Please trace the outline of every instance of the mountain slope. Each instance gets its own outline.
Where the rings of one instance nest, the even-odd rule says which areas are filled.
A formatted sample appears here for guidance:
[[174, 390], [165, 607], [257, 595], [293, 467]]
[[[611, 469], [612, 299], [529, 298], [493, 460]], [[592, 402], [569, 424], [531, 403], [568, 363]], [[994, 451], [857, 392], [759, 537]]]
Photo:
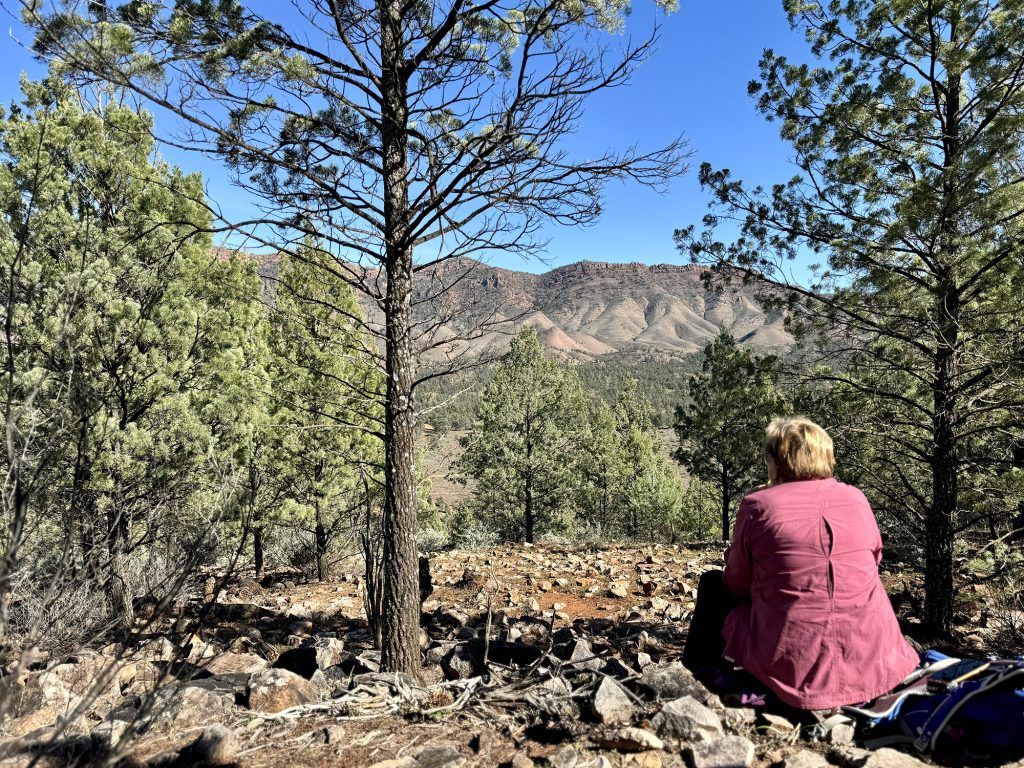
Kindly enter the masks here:
[[761, 351], [788, 347], [793, 340], [783, 327], [783, 315], [780, 311], [765, 312], [758, 303], [755, 288], [736, 281], [717, 290], [706, 287], [702, 267], [692, 266], [579, 262], [539, 274], [496, 268], [470, 261], [442, 265], [417, 279], [418, 317], [434, 320], [445, 316], [437, 301], [431, 299], [431, 286], [451, 286], [444, 306], [453, 318], [432, 338], [457, 336], [485, 317], [501, 318], [505, 323], [466, 342], [470, 353], [493, 352], [507, 344], [509, 336], [525, 323], [533, 325], [548, 348], [564, 357], [586, 360], [617, 352], [643, 351], [685, 354], [698, 351], [725, 327], [746, 346]]
[[[562, 266], [540, 274], [494, 267], [468, 259], [452, 259], [418, 271], [414, 279], [414, 310], [417, 344], [427, 360], [503, 352], [512, 337], [525, 322], [535, 327], [546, 346], [561, 357], [585, 361], [616, 353], [644, 353], [687, 354], [699, 351], [725, 327], [744, 345], [759, 351], [784, 349], [793, 343], [784, 327], [782, 311], [765, 311], [758, 302], [758, 289], [739, 280], [717, 288], [708, 288], [702, 276], [707, 269], [691, 265], [583, 262]], [[369, 323], [383, 335], [382, 312], [369, 295], [357, 294]], [[276, 278], [278, 261], [275, 257], [248, 255], [260, 261], [260, 272], [270, 287]], [[347, 272], [361, 275], [366, 286], [383, 280], [379, 272], [348, 264]]]

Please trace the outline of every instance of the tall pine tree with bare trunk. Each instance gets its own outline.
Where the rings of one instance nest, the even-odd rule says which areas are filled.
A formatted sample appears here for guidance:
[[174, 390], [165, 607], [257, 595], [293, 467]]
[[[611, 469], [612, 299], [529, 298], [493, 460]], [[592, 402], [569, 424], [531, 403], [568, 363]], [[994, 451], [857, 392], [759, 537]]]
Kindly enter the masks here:
[[[66, 63], [69, 70], [111, 81], [180, 118], [181, 142], [223, 157], [238, 184], [266, 202], [249, 231], [251, 238], [298, 256], [301, 239], [313, 235], [334, 258], [326, 268], [366, 297], [377, 310], [367, 322], [383, 339], [385, 375], [385, 498], [382, 668], [412, 672], [419, 668], [415, 480], [414, 476], [415, 392], [418, 383], [463, 365], [469, 347], [463, 341], [484, 323], [503, 319], [501, 307], [470, 308], [448, 297], [473, 274], [473, 260], [498, 251], [530, 254], [541, 244], [537, 236], [544, 221], [586, 225], [598, 217], [603, 183], [620, 178], [658, 186], [684, 169], [685, 152], [681, 140], [648, 154], [631, 149], [580, 162], [563, 151], [560, 141], [578, 126], [586, 100], [594, 93], [623, 84], [651, 51], [656, 31], [637, 45], [614, 43], [629, 10], [628, 0], [349, 0], [303, 0], [282, 6], [278, 18], [269, 18], [235, 0], [183, 0], [167, 5], [147, 0], [110, 4], [90, 19], [83, 2], [24, 2], [25, 17], [37, 29], [37, 51]], [[441, 335], [452, 315], [464, 316], [462, 339]], [[412, 286], [417, 271], [429, 276], [420, 289]]]

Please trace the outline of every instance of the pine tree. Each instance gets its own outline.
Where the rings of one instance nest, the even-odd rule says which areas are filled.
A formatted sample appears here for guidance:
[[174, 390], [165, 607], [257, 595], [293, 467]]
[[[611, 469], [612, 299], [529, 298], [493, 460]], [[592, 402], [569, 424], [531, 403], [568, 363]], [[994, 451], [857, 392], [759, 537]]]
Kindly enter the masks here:
[[496, 369], [478, 407], [473, 432], [460, 440], [464, 451], [458, 463], [465, 476], [475, 481], [476, 509], [508, 537], [530, 543], [545, 532], [567, 528], [580, 485], [579, 456], [585, 409], [582, 387], [571, 368], [545, 356], [543, 347], [534, 328], [525, 325]]
[[[36, 514], [56, 517], [79, 556], [83, 576], [103, 580], [117, 624], [128, 631], [134, 621], [128, 563], [136, 550], [161, 541], [186, 553], [215, 526], [197, 499], [212, 492], [212, 466], [232, 462], [244, 437], [247, 407], [260, 388], [258, 350], [251, 345], [248, 330], [258, 316], [258, 279], [236, 262], [219, 260], [211, 252], [201, 180], [152, 158], [151, 118], [108, 99], [103, 107], [83, 109], [77, 96], [56, 80], [24, 84], [26, 109], [13, 112], [0, 128], [0, 151], [7, 156], [4, 210], [10, 241], [5, 238], [8, 334], [7, 415], [16, 441], [39, 440], [51, 447], [33, 472], [37, 484]], [[16, 452], [7, 454], [9, 476], [24, 489], [23, 463]]]
[[653, 410], [648, 400], [639, 392], [637, 379], [627, 377], [622, 383], [613, 409], [603, 398], [595, 397], [583, 438], [581, 459], [582, 487], [580, 493], [580, 504], [588, 519], [595, 523], [602, 534], [632, 538], [645, 537], [652, 541], [675, 526], [681, 513], [683, 492], [680, 478], [662, 448], [661, 438], [653, 423]]
[[774, 358], [759, 358], [737, 347], [729, 331], [724, 331], [704, 348], [702, 372], [689, 379], [688, 403], [677, 408], [675, 427], [680, 443], [675, 456], [692, 474], [702, 480], [716, 485], [719, 495], [723, 541], [728, 541], [734, 502], [752, 489], [766, 473], [761, 449], [765, 428], [772, 417], [783, 415], [786, 406], [773, 381]]
[[582, 486], [580, 500], [581, 506], [601, 534], [606, 536], [619, 532], [619, 515], [621, 510], [623, 477], [625, 470], [621, 440], [614, 411], [603, 398], [594, 396], [583, 439]]
[[331, 543], [343, 530], [351, 533], [364, 506], [367, 487], [375, 494], [381, 483], [383, 421], [383, 378], [376, 364], [377, 353], [368, 346], [361, 310], [349, 285], [332, 277], [322, 262], [333, 258], [312, 243], [296, 257], [283, 254], [271, 316], [271, 350], [272, 434], [280, 498], [291, 502], [281, 512], [293, 522], [304, 522], [312, 536], [312, 548], [318, 580], [326, 578], [326, 556]]
[[[422, 4], [388, 0], [297, 3], [297, 13], [236, 2], [127, 0], [85, 18], [77, 0], [23, 3], [25, 20], [37, 30], [36, 51], [59, 58], [68, 71], [84, 70], [150, 99], [191, 127], [193, 141], [223, 158], [237, 182], [264, 200], [259, 231], [282, 250], [308, 236], [318, 236], [335, 256], [358, 264], [332, 270], [374, 300], [381, 311], [386, 373], [383, 669], [413, 673], [419, 669], [415, 454], [416, 388], [438, 371], [420, 375], [420, 355], [431, 348], [447, 354], [449, 373], [464, 362], [462, 341], [479, 327], [476, 318], [463, 316], [463, 339], [436, 338], [433, 319], [450, 311], [449, 293], [474, 269], [467, 259], [498, 250], [533, 255], [543, 246], [537, 234], [544, 221], [586, 225], [599, 217], [601, 189], [611, 179], [630, 179], [656, 187], [686, 168], [682, 140], [647, 154], [629, 149], [586, 160], [574, 160], [564, 149], [590, 95], [623, 84], [654, 47], [655, 33], [615, 51], [592, 45], [592, 36], [622, 30], [630, 7], [626, 1], [538, 4], [518, 0]], [[413, 273], [441, 264], [454, 268], [427, 289], [413, 289]], [[675, 9], [672, 0], [658, 1], [663, 10]]]

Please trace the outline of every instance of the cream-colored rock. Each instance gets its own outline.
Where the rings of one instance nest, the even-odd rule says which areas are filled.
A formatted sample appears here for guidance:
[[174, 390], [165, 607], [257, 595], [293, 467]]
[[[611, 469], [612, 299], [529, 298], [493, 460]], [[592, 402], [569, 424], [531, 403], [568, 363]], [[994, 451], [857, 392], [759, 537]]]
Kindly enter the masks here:
[[316, 702], [318, 698], [317, 688], [312, 682], [286, 670], [280, 669], [268, 669], [251, 675], [248, 682], [249, 706], [251, 710], [268, 713], [276, 713], [294, 707]]

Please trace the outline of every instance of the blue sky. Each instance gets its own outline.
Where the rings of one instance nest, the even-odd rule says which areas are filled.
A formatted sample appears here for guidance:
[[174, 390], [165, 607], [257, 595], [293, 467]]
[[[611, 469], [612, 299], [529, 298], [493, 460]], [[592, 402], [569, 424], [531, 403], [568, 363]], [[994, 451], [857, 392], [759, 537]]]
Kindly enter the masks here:
[[[642, 149], [654, 149], [681, 133], [690, 140], [694, 153], [689, 174], [676, 180], [666, 195], [625, 183], [608, 187], [604, 214], [598, 224], [585, 228], [551, 227], [545, 232], [550, 241], [543, 263], [498, 255], [490, 261], [496, 265], [535, 271], [584, 259], [609, 262], [682, 263], [686, 259], [675, 250], [671, 234], [676, 227], [699, 222], [706, 210], [708, 196], [698, 186], [695, 169], [705, 160], [717, 167], [727, 167], [750, 185], [784, 181], [793, 175], [789, 149], [778, 137], [777, 125], [767, 123], [746, 94], [746, 83], [757, 75], [757, 63], [765, 47], [803, 59], [806, 49], [799, 33], [791, 32], [780, 0], [680, 0], [680, 10], [664, 19], [658, 51], [637, 72], [630, 85], [603, 93], [592, 99], [582, 125], [567, 148], [576, 156], [584, 157], [635, 143]], [[24, 49], [30, 38], [6, 12], [0, 19], [0, 102], [6, 104], [18, 97], [18, 78], [23, 71], [36, 78], [44, 73]], [[229, 216], [245, 216], [248, 203], [230, 186], [217, 161], [165, 147], [162, 154], [187, 170], [203, 172], [209, 191]], [[650, 0], [636, 1], [625, 35], [644, 36], [657, 14]], [[18, 5], [16, 0], [2, 0], [6, 10]]]

